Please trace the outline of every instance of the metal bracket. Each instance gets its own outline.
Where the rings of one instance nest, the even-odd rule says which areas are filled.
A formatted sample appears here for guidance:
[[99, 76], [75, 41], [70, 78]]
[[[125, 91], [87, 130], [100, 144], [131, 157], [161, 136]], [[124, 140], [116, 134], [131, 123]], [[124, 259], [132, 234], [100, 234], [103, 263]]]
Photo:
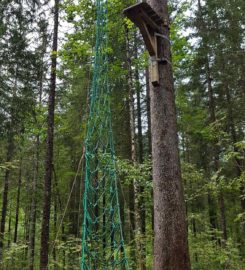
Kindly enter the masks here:
[[172, 41], [165, 35], [155, 32], [154, 35], [162, 38], [166, 40], [171, 44], [169, 45], [172, 45]]
[[163, 64], [167, 62], [168, 64], [172, 65], [171, 61], [167, 58], [165, 57], [161, 57], [163, 58], [159, 58], [155, 59], [160, 63], [164, 63]]

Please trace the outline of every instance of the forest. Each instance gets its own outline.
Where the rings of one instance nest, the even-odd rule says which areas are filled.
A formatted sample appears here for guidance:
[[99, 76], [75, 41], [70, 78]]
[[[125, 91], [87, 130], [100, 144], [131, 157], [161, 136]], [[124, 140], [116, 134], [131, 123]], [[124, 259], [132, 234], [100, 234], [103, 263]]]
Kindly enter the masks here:
[[150, 0], [146, 1], [126, 0], [0, 0], [0, 258], [0, 270], [103, 270], [245, 270], [245, 80], [245, 0]]

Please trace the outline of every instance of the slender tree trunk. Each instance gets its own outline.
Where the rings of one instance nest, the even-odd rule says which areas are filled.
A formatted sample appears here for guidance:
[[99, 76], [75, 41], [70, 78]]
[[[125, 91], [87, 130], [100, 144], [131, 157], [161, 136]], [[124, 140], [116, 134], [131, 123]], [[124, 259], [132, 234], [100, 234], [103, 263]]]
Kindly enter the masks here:
[[[144, 185], [140, 184], [137, 184], [136, 189], [137, 187], [137, 194], [138, 198], [137, 203], [138, 203], [137, 208], [139, 218], [138, 226], [140, 230], [140, 239], [139, 244], [140, 260], [139, 258], [140, 268], [141, 270], [145, 270], [146, 268], [145, 247], [145, 233], [146, 229], [145, 218], [146, 217], [145, 210], [144, 189]], [[137, 136], [138, 152], [138, 160], [139, 164], [142, 164], [144, 160], [143, 138], [142, 129], [142, 121], [141, 98], [141, 88], [138, 68], [136, 65], [135, 74], [136, 93], [137, 111], [137, 126], [138, 132]], [[137, 37], [135, 33], [134, 42], [134, 54], [135, 52], [134, 58], [138, 60], [138, 54], [137, 47], [138, 49], [137, 41]]]
[[[235, 144], [238, 142], [237, 134], [235, 126], [233, 114], [234, 114], [232, 104], [232, 100], [231, 95], [229, 89], [228, 83], [225, 80], [225, 92], [227, 104], [227, 111], [228, 123], [230, 131], [231, 137], [234, 147], [234, 151], [239, 152], [239, 150], [236, 146]], [[244, 165], [242, 164], [242, 160], [235, 158], [235, 163], [236, 173], [238, 177], [240, 177], [244, 168]], [[241, 208], [242, 212], [245, 212], [245, 187], [241, 185], [240, 189], [240, 193], [241, 199], [240, 204], [241, 202]], [[244, 236], [245, 230], [245, 226], [243, 223], [241, 230], [241, 234], [243, 234]], [[241, 243], [244, 244], [245, 242], [243, 237], [241, 237]]]
[[9, 215], [8, 230], [8, 249], [10, 246], [12, 236], [11, 238], [11, 232], [12, 218], [12, 213], [11, 204], [10, 206]]
[[[147, 67], [145, 71], [146, 81], [146, 96], [147, 114], [147, 118], [148, 130], [147, 132], [148, 138], [149, 156], [152, 157], [152, 147], [151, 122], [150, 102], [150, 80], [149, 67]], [[154, 231], [154, 207], [152, 204], [151, 211], [151, 219], [152, 231]], [[151, 192], [152, 202], [153, 200], [153, 190], [152, 188]], [[152, 180], [152, 176], [151, 174], [151, 178]]]
[[[188, 247], [187, 226], [183, 187], [182, 185], [181, 172], [178, 148], [177, 126], [175, 101], [172, 65], [168, 64], [159, 64], [160, 86], [151, 86], [150, 94], [151, 104], [152, 155], [153, 163], [154, 209], [154, 270], [190, 270], [190, 263]], [[149, 0], [151, 6], [161, 17], [165, 19], [165, 23], [162, 27], [162, 33], [169, 38], [167, 0]], [[165, 39], [159, 39], [159, 54], [161, 57], [165, 56], [171, 61], [170, 43]]]
[[[197, 228], [196, 219], [194, 215], [193, 216], [191, 219], [192, 230], [194, 238], [198, 237], [197, 236]], [[194, 213], [195, 213], [195, 205], [194, 203], [190, 203], [191, 212]], [[198, 262], [198, 256], [197, 252], [194, 252], [194, 257], [196, 262]], [[190, 181], [190, 188], [192, 194], [193, 192], [192, 183]], [[186, 208], [188, 209], [188, 207], [186, 203]], [[188, 148], [186, 148], [186, 151], [188, 151]], [[188, 212], [188, 211], [187, 209], [187, 214]]]
[[[62, 262], [63, 270], [67, 269], [66, 266], [66, 251], [64, 248], [62, 254], [63, 252], [63, 258]], [[62, 225], [62, 242], [65, 242], [66, 240], [66, 234], [64, 225]]]
[[[217, 228], [216, 221], [216, 211], [214, 211], [215, 206], [214, 201], [213, 199], [210, 191], [208, 191], [208, 204], [209, 220], [210, 224], [212, 229], [215, 230]], [[212, 240], [215, 240], [215, 237], [212, 233]]]
[[[70, 229], [69, 233], [77, 237], [79, 237], [80, 233], [80, 230], [77, 225], [78, 216], [79, 216], [78, 210], [79, 206], [79, 198], [78, 200], [79, 192], [79, 185], [80, 185], [79, 181], [76, 181], [75, 184], [71, 198], [69, 205], [69, 213]], [[74, 168], [73, 166], [72, 171], [76, 171], [76, 167], [77, 168], [80, 161], [76, 159], [78, 158], [73, 154], [75, 149], [72, 149], [71, 147], [71, 155], [69, 156], [73, 156], [72, 161], [73, 159]], [[96, 185], [96, 182], [98, 178], [97, 175], [95, 175], [94, 180], [94, 185]], [[70, 188], [71, 188], [73, 184], [74, 178], [71, 178], [70, 184]], [[96, 210], [100, 209], [99, 208], [98, 204], [96, 207]], [[95, 198], [97, 195], [98, 194], [95, 194]]]
[[[38, 186], [39, 172], [40, 147], [40, 134], [37, 134], [36, 139], [36, 147], [35, 145], [36, 150], [34, 160], [35, 160], [35, 164], [33, 180], [32, 191], [31, 205], [30, 224], [30, 231], [29, 252], [29, 270], [33, 270], [34, 269], [35, 261], [35, 251], [36, 229], [37, 207], [37, 198], [36, 198]], [[43, 31], [42, 34], [43, 38], [42, 43], [42, 60], [40, 68], [39, 89], [39, 98], [38, 103], [39, 109], [42, 105], [43, 86], [44, 72], [44, 57], [46, 52], [47, 46], [47, 37], [45, 31]], [[34, 112], [34, 117], [36, 124], [36, 125], [40, 130], [39, 124], [36, 118], [36, 112]]]
[[[133, 79], [132, 68], [130, 56], [130, 45], [128, 31], [127, 26], [126, 28], [126, 57], [128, 73], [127, 80], [128, 80], [129, 94], [129, 100], [130, 122], [130, 129], [131, 135], [130, 133], [131, 145], [131, 159], [134, 164], [136, 163], [136, 146], [135, 125], [135, 119], [134, 102], [134, 98]], [[132, 181], [129, 186], [129, 202], [130, 234], [130, 241], [132, 242], [131, 253], [131, 257], [135, 259], [136, 264], [137, 260], [135, 253], [135, 231], [136, 227], [135, 210], [135, 181]]]
[[[58, 182], [58, 180], [55, 169], [53, 170], [54, 176], [54, 192], [55, 196], [54, 201], [54, 233], [55, 237], [57, 237], [58, 229], [58, 210], [62, 212], [63, 211], [62, 204], [59, 187]], [[53, 257], [55, 262], [58, 261], [59, 254], [60, 253], [56, 251], [56, 243], [54, 243], [53, 252]], [[64, 240], [64, 224], [62, 224], [61, 231], [61, 236], [63, 242]], [[55, 264], [54, 269], [57, 269], [58, 266], [56, 265]]]
[[[212, 192], [209, 188], [207, 192], [208, 213], [211, 231], [211, 238], [213, 241], [217, 240], [215, 235], [215, 231], [217, 228], [217, 210], [216, 199], [214, 199], [212, 195]], [[208, 157], [207, 158], [206, 154], [200, 156], [201, 160], [201, 168], [202, 166], [204, 173], [205, 171], [205, 179], [207, 179], [208, 184], [209, 182], [211, 177], [210, 174], [210, 170]], [[199, 144], [201, 144], [200, 150], [198, 150], [202, 153], [207, 153], [208, 149], [208, 145], [201, 139], [199, 142]]]
[[[232, 140], [233, 144], [235, 145], [238, 141], [237, 134], [234, 122], [232, 103], [230, 92], [227, 84], [226, 82], [225, 88], [225, 92], [227, 104], [227, 109], [228, 123]], [[243, 169], [242, 162], [237, 158], [235, 159], [236, 165], [235, 163], [237, 174], [237, 176], [240, 177]], [[245, 212], [245, 188], [243, 187], [240, 188], [241, 198], [242, 196], [241, 203], [241, 207], [243, 212]], [[239, 152], [239, 151], [236, 146], [234, 146], [234, 150], [237, 152]]]
[[59, 12], [59, 0], [55, 0], [54, 25], [54, 30], [52, 51], [53, 51], [52, 55], [51, 74], [51, 82], [49, 95], [48, 110], [48, 127], [47, 134], [46, 151], [45, 174], [45, 187], [43, 213], [42, 227], [41, 234], [41, 240], [40, 263], [40, 270], [47, 270], [48, 268], [49, 237], [50, 214], [51, 202], [51, 192], [52, 182], [53, 160], [53, 148], [54, 126], [54, 118], [55, 102], [56, 80], [57, 55], [58, 41], [58, 34]]
[[[24, 250], [24, 260], [27, 261], [28, 261], [28, 246], [30, 238], [30, 211], [31, 211], [30, 207], [31, 203], [28, 197], [28, 204], [25, 211], [26, 211], [25, 214], [25, 226], [24, 224], [25, 230], [25, 242], [26, 246]], [[30, 188], [29, 186], [27, 190], [28, 194], [30, 194], [31, 193]], [[29, 182], [31, 182], [29, 178], [28, 181]]]
[[150, 83], [149, 72], [149, 68], [147, 67], [145, 71], [146, 83], [146, 97], [147, 115], [147, 120], [148, 130], [147, 132], [148, 140], [149, 154], [151, 157], [152, 153], [152, 147], [151, 130], [151, 121], [150, 104]]
[[33, 270], [34, 269], [35, 251], [35, 243], [36, 229], [37, 201], [36, 197], [37, 193], [37, 182], [39, 175], [39, 163], [40, 139], [39, 135], [37, 135], [36, 142], [35, 165], [33, 179], [32, 192], [31, 204], [30, 217], [30, 233], [29, 240], [30, 238], [29, 245], [29, 270]]
[[[57, 215], [57, 196], [54, 196], [54, 234], [56, 238], [57, 232], [57, 228], [58, 230], [57, 223], [58, 220]], [[58, 269], [57, 268], [57, 260], [56, 247], [54, 242], [53, 252], [52, 256], [53, 255], [54, 266], [54, 270]]]
[[[140, 83], [139, 72], [138, 67], [136, 67], [135, 71], [135, 75], [136, 93], [137, 111], [137, 126], [138, 132], [137, 136], [138, 150], [138, 161], [141, 165], [143, 163], [144, 159], [143, 139], [142, 128], [142, 118], [141, 99], [141, 87]], [[137, 42], [136, 44], [137, 37], [135, 37], [135, 59], [139, 58], [138, 57], [137, 48]]]
[[[213, 91], [211, 74], [210, 73], [209, 60], [207, 55], [206, 64], [206, 72], [208, 87], [209, 101], [210, 117], [210, 121], [211, 123], [215, 123], [216, 119], [215, 106], [216, 108], [215, 101]], [[223, 237], [224, 242], [228, 241], [227, 240], [227, 231], [226, 220], [225, 207], [225, 203], [224, 196], [222, 188], [220, 188], [219, 193], [218, 203], [219, 203], [220, 214], [221, 220], [220, 220]], [[220, 168], [220, 164], [219, 155], [220, 150], [218, 145], [218, 141], [216, 139], [213, 143], [213, 147], [214, 167], [215, 171], [218, 172]]]
[[[2, 209], [1, 221], [0, 228], [0, 262], [2, 259], [4, 242], [5, 227], [7, 212], [8, 202], [9, 182], [10, 170], [8, 169], [7, 168], [5, 174], [4, 179], [4, 183]], [[6, 162], [10, 162], [13, 156], [14, 144], [13, 135], [11, 127], [10, 126], [10, 131], [8, 135], [8, 139], [7, 154]]]
[[22, 180], [22, 162], [20, 162], [19, 176], [18, 179], [18, 187], [17, 194], [16, 205], [15, 222], [14, 239], [14, 243], [17, 243], [18, 232], [19, 216], [20, 200], [20, 195]]
[[135, 115], [134, 96], [133, 77], [132, 70], [131, 66], [130, 51], [129, 43], [130, 45], [128, 34], [127, 32], [127, 41], [126, 39], [127, 45], [127, 58], [128, 72], [128, 76], [129, 94], [129, 101], [130, 117], [131, 135], [131, 158], [133, 163], [136, 163], [137, 159], [136, 148], [136, 143], [135, 124]]
[[[201, 2], [202, 1], [198, 0], [198, 6], [199, 26], [201, 35], [203, 43], [204, 48], [207, 53], [206, 58], [206, 62], [205, 66], [206, 72], [206, 78], [208, 86], [209, 105], [210, 117], [210, 122], [213, 123], [216, 121], [215, 105], [214, 92], [213, 94], [212, 80], [211, 76], [210, 69], [208, 54], [209, 48], [205, 38], [206, 32], [207, 31], [205, 23], [203, 20], [203, 15]], [[221, 217], [220, 219], [221, 227], [223, 234], [223, 240], [225, 240], [226, 242], [227, 237], [226, 226], [226, 222], [224, 202], [224, 197], [222, 189], [221, 191], [220, 189], [219, 194], [218, 203]], [[219, 155], [220, 149], [219, 149], [217, 140], [215, 139], [212, 143], [212, 152], [214, 160], [214, 169], [217, 173], [218, 172], [220, 167]], [[211, 228], [215, 229], [216, 227], [215, 216], [216, 214], [213, 209], [213, 199], [211, 194], [209, 191], [208, 198], [209, 208], [209, 212]], [[215, 239], [215, 236], [213, 235], [212, 239]]]

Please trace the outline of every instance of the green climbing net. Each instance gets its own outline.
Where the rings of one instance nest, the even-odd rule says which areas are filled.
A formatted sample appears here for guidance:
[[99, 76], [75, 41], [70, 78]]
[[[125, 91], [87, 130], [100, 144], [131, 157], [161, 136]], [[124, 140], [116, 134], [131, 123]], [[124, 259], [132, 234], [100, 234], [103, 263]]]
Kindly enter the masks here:
[[97, 15], [96, 26], [96, 46], [94, 68], [92, 87], [90, 95], [90, 113], [87, 125], [86, 147], [85, 158], [85, 182], [84, 205], [84, 218], [82, 234], [82, 251], [81, 270], [97, 270], [102, 269], [106, 270], [113, 269], [129, 269], [125, 249], [121, 224], [116, 172], [115, 161], [115, 154], [112, 134], [110, 101], [110, 94], [108, 80], [108, 33], [107, 29], [108, 23], [108, 5], [107, 0], [96, 0]]

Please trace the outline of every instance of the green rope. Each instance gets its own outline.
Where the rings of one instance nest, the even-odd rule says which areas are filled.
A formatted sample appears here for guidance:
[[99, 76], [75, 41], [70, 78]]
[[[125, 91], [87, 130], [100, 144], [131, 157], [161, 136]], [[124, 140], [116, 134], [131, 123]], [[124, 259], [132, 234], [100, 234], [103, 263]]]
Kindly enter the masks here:
[[129, 269], [128, 262], [126, 255], [120, 216], [120, 210], [118, 194], [116, 169], [115, 162], [115, 153], [112, 132], [110, 101], [110, 94], [108, 80], [108, 55], [107, 51], [108, 45], [108, 5], [107, 0], [96, 0], [97, 15], [96, 26], [96, 39], [95, 58], [92, 87], [90, 95], [90, 113], [87, 125], [87, 132], [85, 145], [86, 149], [85, 154], [85, 174], [84, 211], [84, 219], [82, 231], [82, 249], [81, 270], [92, 270]]

